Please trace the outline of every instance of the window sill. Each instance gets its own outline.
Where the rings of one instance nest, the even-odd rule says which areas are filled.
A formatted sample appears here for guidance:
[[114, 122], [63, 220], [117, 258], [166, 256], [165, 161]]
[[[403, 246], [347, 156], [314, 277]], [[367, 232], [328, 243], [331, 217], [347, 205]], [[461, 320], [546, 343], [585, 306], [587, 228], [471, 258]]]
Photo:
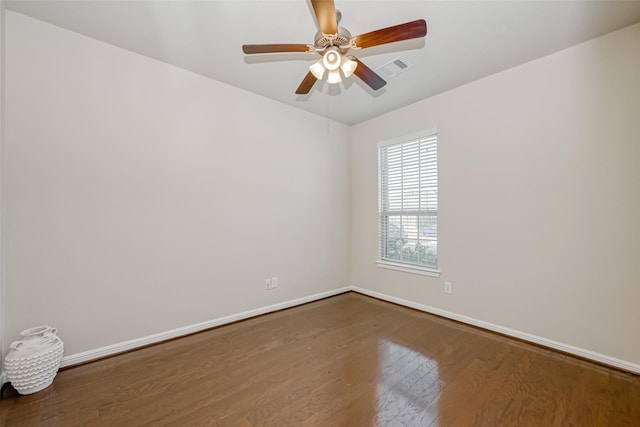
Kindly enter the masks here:
[[381, 268], [385, 268], [410, 273], [428, 276], [433, 277], [440, 277], [441, 271], [425, 267], [422, 267], [405, 264], [390, 262], [391, 261], [377, 260], [377, 266]]

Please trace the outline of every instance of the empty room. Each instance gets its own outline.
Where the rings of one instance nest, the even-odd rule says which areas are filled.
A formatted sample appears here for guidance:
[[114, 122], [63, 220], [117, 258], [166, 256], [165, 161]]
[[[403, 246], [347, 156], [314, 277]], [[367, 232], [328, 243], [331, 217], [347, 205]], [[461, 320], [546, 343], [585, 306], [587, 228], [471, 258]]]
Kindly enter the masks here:
[[0, 0], [0, 425], [5, 426], [533, 426], [639, 426], [640, 417], [640, 1], [592, 0], [365, 1], [343, 0]]

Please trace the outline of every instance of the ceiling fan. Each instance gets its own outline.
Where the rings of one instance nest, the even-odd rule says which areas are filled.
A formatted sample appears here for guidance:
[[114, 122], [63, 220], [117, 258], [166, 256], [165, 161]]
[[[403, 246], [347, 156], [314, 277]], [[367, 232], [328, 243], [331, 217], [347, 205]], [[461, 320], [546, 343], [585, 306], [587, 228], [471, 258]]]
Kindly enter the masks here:
[[346, 29], [338, 26], [341, 16], [340, 11], [336, 10], [334, 0], [311, 0], [320, 31], [315, 36], [314, 44], [246, 44], [242, 46], [244, 54], [254, 54], [296, 52], [316, 53], [320, 56], [319, 60], [309, 67], [309, 71], [297, 89], [295, 94], [308, 94], [317, 80], [322, 79], [326, 71], [328, 83], [333, 84], [342, 82], [341, 71], [346, 78], [354, 74], [374, 90], [382, 88], [387, 83], [378, 74], [349, 52], [389, 43], [423, 37], [427, 34], [426, 20], [420, 19], [402, 24], [380, 29], [353, 37]]

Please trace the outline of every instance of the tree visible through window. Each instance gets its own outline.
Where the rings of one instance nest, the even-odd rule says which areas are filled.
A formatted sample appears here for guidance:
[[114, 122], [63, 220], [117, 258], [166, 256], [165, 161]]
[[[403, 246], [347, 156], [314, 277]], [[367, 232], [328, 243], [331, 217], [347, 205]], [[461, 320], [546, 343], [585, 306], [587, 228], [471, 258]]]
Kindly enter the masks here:
[[379, 144], [379, 263], [387, 263], [425, 270], [438, 270], [437, 244], [437, 213], [438, 209], [437, 192], [437, 133], [433, 130], [425, 132], [423, 136]]

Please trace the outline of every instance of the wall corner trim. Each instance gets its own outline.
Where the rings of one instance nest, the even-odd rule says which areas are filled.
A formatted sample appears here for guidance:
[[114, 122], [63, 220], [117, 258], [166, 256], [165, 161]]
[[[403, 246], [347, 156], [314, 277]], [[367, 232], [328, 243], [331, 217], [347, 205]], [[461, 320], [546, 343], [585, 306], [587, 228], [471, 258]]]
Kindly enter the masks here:
[[450, 319], [515, 338], [573, 355], [598, 363], [636, 374], [640, 374], [640, 365], [588, 350], [534, 335], [504, 327], [480, 320], [410, 301], [355, 286], [351, 286], [352, 291], [414, 309]]
[[155, 334], [78, 353], [65, 356], [62, 358], [60, 367], [66, 367], [80, 364], [103, 358], [127, 351], [198, 332], [242, 320], [300, 305], [351, 291], [350, 286], [316, 294], [263, 307], [183, 327]]

